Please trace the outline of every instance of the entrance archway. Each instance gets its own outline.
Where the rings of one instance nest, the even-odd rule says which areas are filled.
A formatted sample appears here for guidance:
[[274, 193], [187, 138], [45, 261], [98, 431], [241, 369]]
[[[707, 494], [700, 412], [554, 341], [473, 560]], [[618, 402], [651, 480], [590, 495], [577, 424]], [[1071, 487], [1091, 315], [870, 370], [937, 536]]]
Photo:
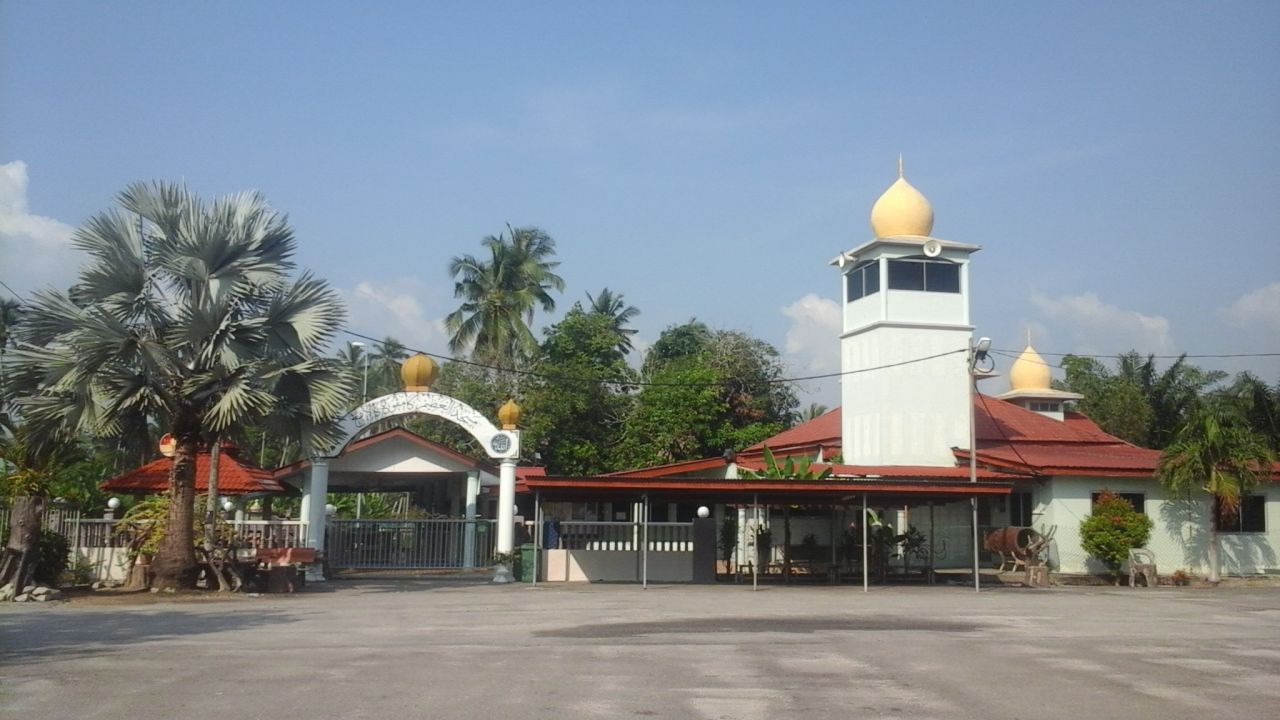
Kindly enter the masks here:
[[[308, 545], [318, 549], [324, 549], [326, 524], [325, 502], [328, 491], [329, 462], [340, 454], [353, 439], [364, 430], [378, 422], [413, 415], [428, 415], [442, 418], [461, 427], [480, 443], [487, 456], [500, 462], [496, 550], [500, 553], [512, 553], [514, 534], [515, 471], [520, 451], [520, 432], [513, 427], [498, 428], [482, 414], [458, 399], [423, 389], [418, 390], [411, 388], [372, 399], [343, 416], [339, 422], [340, 438], [330, 446], [314, 449], [302, 501], [301, 514], [308, 523]], [[473, 489], [469, 486], [466, 507], [467, 518], [474, 521], [476, 509], [474, 492], [478, 492], [478, 481]], [[511, 578], [505, 566], [500, 566], [495, 582], [508, 582]]]

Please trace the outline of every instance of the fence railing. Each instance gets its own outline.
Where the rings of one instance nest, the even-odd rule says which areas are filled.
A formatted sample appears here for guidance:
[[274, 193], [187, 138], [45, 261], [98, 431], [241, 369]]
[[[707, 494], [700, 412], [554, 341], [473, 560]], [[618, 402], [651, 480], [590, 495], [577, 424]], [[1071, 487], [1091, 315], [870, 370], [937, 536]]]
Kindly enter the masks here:
[[481, 567], [491, 565], [496, 537], [496, 521], [480, 519], [372, 520], [335, 520], [329, 520], [326, 535], [326, 556], [331, 567], [357, 569], [396, 569]]
[[[132, 539], [131, 534], [118, 520], [93, 517], [87, 518], [74, 511], [47, 511], [42, 519], [44, 528], [64, 535], [72, 547], [128, 547]], [[305, 522], [292, 520], [242, 520], [228, 522], [235, 545], [244, 548], [273, 547], [300, 547], [306, 545], [307, 533]]]
[[[636, 523], [620, 522], [563, 521], [558, 523], [557, 547], [563, 549], [605, 551], [638, 551], [644, 544], [646, 526]], [[693, 548], [692, 523], [649, 523], [647, 534], [649, 552], [691, 552]]]

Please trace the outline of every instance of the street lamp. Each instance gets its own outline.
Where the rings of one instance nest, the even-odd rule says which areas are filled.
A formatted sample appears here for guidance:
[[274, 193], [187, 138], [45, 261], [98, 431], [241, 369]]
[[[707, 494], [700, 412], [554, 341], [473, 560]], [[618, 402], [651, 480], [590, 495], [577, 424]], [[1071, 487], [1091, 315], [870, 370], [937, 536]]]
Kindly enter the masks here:
[[362, 351], [366, 346], [365, 342], [353, 341], [348, 344], [353, 348], [361, 348], [363, 357], [363, 372], [362, 395], [362, 404], [367, 401], [368, 379], [369, 357], [368, 352]]
[[[982, 337], [975, 343], [970, 339], [968, 359], [970, 423], [969, 434], [969, 473], [971, 483], [977, 483], [976, 466], [976, 383], [979, 364], [986, 362], [989, 358], [988, 352], [991, 344], [990, 338]], [[975, 592], [980, 590], [979, 561], [978, 503], [976, 493], [971, 498], [973, 536], [973, 567]], [[991, 368], [984, 368], [984, 373]]]

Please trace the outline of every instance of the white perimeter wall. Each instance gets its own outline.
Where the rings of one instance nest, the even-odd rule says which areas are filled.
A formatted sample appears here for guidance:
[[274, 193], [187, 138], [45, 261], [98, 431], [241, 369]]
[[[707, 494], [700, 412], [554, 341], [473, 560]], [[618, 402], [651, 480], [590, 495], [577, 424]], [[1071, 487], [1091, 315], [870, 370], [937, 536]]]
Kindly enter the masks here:
[[[1145, 513], [1154, 521], [1151, 538], [1147, 546], [1156, 554], [1158, 570], [1163, 576], [1181, 568], [1201, 577], [1208, 573], [1208, 536], [1211, 502], [1206, 495], [1189, 501], [1173, 498], [1154, 480], [1139, 478], [1122, 479], [1114, 478], [1054, 477], [1036, 495], [1043, 511], [1035, 525], [1042, 530], [1055, 524], [1057, 528], [1051, 559], [1056, 571], [1067, 573], [1101, 573], [1107, 571], [1104, 565], [1084, 552], [1080, 538], [1080, 522], [1092, 513], [1091, 494], [1106, 489], [1117, 492], [1145, 494]], [[1249, 575], [1280, 568], [1280, 489], [1273, 484], [1254, 491], [1266, 496], [1266, 533], [1220, 533], [1221, 573], [1233, 575]]]
[[[548, 582], [637, 582], [641, 580], [640, 567], [640, 556], [635, 552], [551, 549], [542, 551], [538, 574]], [[660, 583], [693, 582], [693, 552], [649, 553], [647, 564], [649, 581]]]

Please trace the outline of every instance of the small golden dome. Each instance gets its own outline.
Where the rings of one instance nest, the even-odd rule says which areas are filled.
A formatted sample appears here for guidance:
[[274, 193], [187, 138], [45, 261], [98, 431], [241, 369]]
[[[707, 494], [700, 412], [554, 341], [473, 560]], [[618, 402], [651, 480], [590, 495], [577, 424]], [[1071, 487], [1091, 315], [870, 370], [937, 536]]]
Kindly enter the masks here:
[[1009, 374], [1011, 390], [1018, 391], [1035, 391], [1051, 389], [1051, 368], [1028, 342], [1027, 346], [1011, 366]]
[[401, 370], [401, 375], [406, 391], [413, 392], [423, 392], [428, 391], [439, 375], [439, 366], [429, 357], [419, 352], [406, 360], [403, 364]]
[[507, 430], [516, 429], [522, 413], [520, 406], [513, 400], [508, 400], [497, 412], [498, 418], [502, 425], [502, 429]]
[[900, 157], [899, 162], [899, 177], [880, 197], [873, 206], [869, 220], [876, 237], [911, 236], [928, 237], [932, 231], [934, 220], [933, 209], [927, 198], [903, 178], [902, 166]]

